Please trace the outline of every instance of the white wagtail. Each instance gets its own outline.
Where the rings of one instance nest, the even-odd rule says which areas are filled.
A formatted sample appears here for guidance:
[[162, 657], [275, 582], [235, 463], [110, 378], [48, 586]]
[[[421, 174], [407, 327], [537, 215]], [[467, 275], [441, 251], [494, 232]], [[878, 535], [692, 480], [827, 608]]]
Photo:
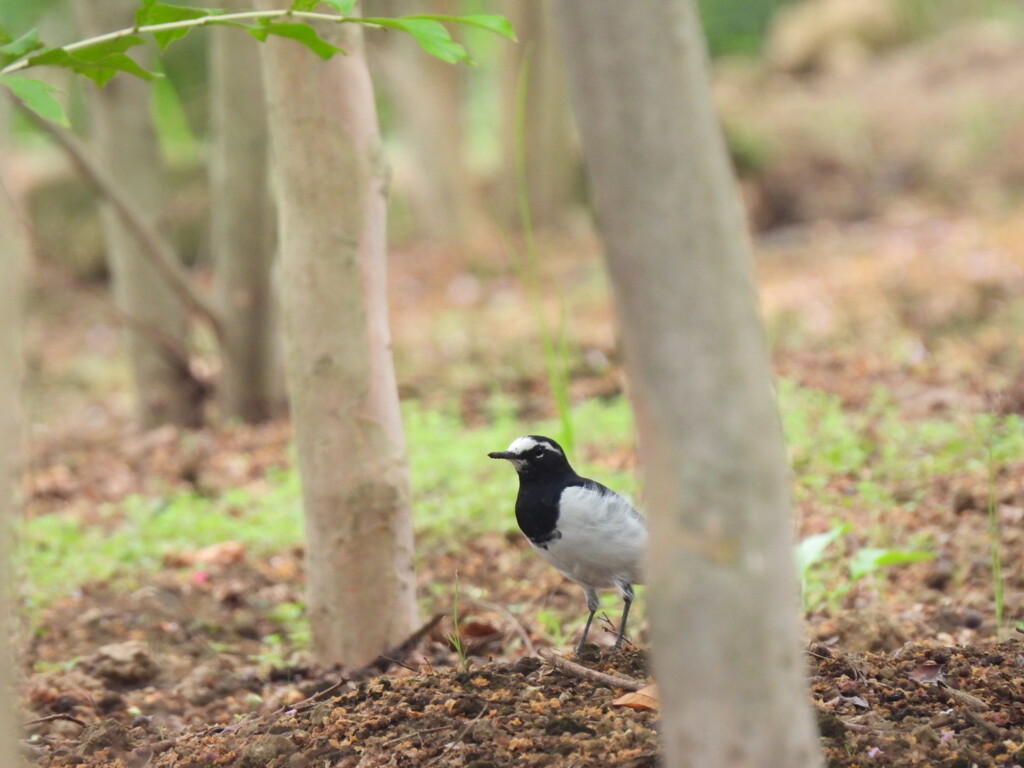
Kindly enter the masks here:
[[529, 435], [515, 439], [507, 450], [489, 453], [489, 458], [509, 460], [517, 470], [520, 484], [515, 509], [518, 525], [536, 552], [559, 572], [583, 587], [590, 612], [576, 650], [577, 656], [582, 652], [593, 618], [599, 606], [597, 589], [616, 588], [625, 602], [614, 648], [621, 646], [634, 593], [632, 585], [642, 583], [641, 566], [647, 538], [647, 527], [642, 517], [629, 502], [602, 484], [580, 476], [573, 470], [559, 444], [548, 437]]

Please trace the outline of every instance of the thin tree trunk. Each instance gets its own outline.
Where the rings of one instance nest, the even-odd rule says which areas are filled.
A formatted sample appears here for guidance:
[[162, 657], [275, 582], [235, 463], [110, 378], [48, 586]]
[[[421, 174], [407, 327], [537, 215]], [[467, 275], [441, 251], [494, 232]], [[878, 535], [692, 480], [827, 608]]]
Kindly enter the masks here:
[[[212, 29], [211, 34], [210, 91], [212, 133], [210, 165], [211, 207], [211, 247], [215, 268], [215, 298], [223, 320], [222, 369], [218, 399], [224, 416], [254, 424], [270, 417], [279, 398], [275, 336], [276, 328], [271, 279], [271, 269], [276, 246], [273, 205], [269, 190], [268, 145], [264, 94], [258, 47], [246, 36], [232, 29]], [[235, 0], [222, 4], [229, 10], [252, 6], [241, 0]]]
[[[472, 240], [483, 227], [483, 213], [466, 163], [464, 119], [465, 76], [464, 69], [425, 55], [419, 45], [409, 36], [390, 33], [374, 48], [370, 59], [375, 71], [383, 74], [398, 120], [398, 129], [405, 143], [409, 146], [414, 169], [409, 180], [409, 195], [418, 233], [436, 242], [460, 243]], [[374, 12], [386, 16], [397, 16], [408, 11], [404, 2], [377, 0]], [[433, 13], [458, 14], [460, 4], [451, 0], [434, 4]]]
[[705, 48], [693, 0], [648, 0], [640, 12], [626, 13], [616, 0], [563, 1], [556, 5], [597, 217], [614, 286], [648, 492], [652, 547], [649, 555], [654, 665], [664, 703], [664, 738], [667, 766], [798, 768], [820, 765], [820, 752], [806, 696], [806, 677], [800, 649], [796, 579], [790, 536], [788, 482], [780, 426], [771, 391], [769, 365], [754, 290], [749, 246], [737, 192], [710, 96]]
[[[153, 220], [157, 220], [165, 199], [159, 150], [149, 114], [149, 89], [147, 83], [126, 75], [119, 75], [101, 89], [90, 89], [89, 98], [93, 140], [101, 163], [124, 191]], [[187, 348], [187, 312], [151, 262], [139, 254], [139, 244], [114, 211], [105, 205], [102, 217], [116, 301], [121, 310], [139, 323], [159, 328], [181, 348]], [[128, 325], [125, 331], [141, 426], [147, 429], [167, 422], [185, 426], [200, 426], [202, 398], [185, 364], [168, 356], [153, 341]], [[82, 33], [91, 35], [132, 25], [137, 0], [80, 0], [74, 6]]]
[[[505, 171], [502, 182], [502, 206], [505, 220], [516, 226], [520, 225], [518, 150], [520, 143], [525, 147], [523, 168], [532, 224], [540, 228], [551, 228], [563, 225], [574, 204], [580, 160], [571, 113], [567, 99], [562, 52], [556, 42], [550, 4], [539, 0], [515, 0], [507, 6], [521, 43], [507, 48], [503, 77], [503, 144], [505, 152]], [[518, 135], [520, 87], [525, 87], [523, 136]], [[524, 65], [527, 75], [525, 83], [520, 82]]]
[[280, 274], [288, 383], [306, 518], [308, 601], [315, 654], [320, 662], [362, 665], [413, 631], [416, 615], [408, 473], [390, 344], [386, 287], [386, 177], [371, 83], [362, 48], [362, 32], [355, 24], [320, 30], [350, 55], [322, 62], [292, 40], [268, 39], [263, 51], [280, 234]]
[[[10, 644], [15, 603], [11, 564], [13, 549], [12, 533], [16, 511], [15, 498], [16, 477], [20, 452], [20, 408], [22, 357], [21, 336], [23, 285], [28, 253], [27, 237], [15, 208], [16, 197], [5, 179], [4, 169], [0, 168], [0, 264], [3, 276], [0, 280], [0, 401], [0, 766], [18, 765], [17, 735], [15, 702], [16, 666]], [[6, 129], [6, 111], [0, 108], [0, 134]], [[4, 157], [5, 143], [0, 135], [0, 158]]]

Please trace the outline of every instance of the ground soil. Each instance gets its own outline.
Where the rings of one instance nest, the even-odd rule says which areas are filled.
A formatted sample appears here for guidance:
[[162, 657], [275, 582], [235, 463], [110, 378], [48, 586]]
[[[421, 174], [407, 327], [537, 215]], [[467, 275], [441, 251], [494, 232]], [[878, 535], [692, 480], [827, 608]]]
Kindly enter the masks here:
[[[528, 553], [520, 538], [493, 533], [451, 546], [430, 543], [418, 553], [421, 594], [459, 579], [477, 590], [464, 602], [459, 630], [470, 648], [465, 666], [450, 645], [450, 597], [424, 598], [424, 615], [445, 614], [414, 643], [366, 669], [323, 669], [311, 664], [280, 607], [302, 602], [302, 549], [260, 555], [233, 541], [197, 552], [170, 552], [158, 573], [85, 585], [31, 617], [20, 662], [26, 757], [39, 766], [269, 766], [498, 765], [649, 766], [659, 760], [657, 700], [616, 703], [626, 690], [555, 669], [536, 655], [553, 641], [539, 618], [539, 606], [556, 609], [577, 627], [583, 603], [577, 591]], [[997, 634], [991, 578], [987, 475], [984, 464], [928, 478], [912, 488], [919, 501], [889, 509], [883, 522], [896, 543], [924, 534], [935, 545], [935, 560], [895, 569], [805, 616], [804, 630], [811, 697], [822, 733], [823, 752], [830, 766], [1024, 766], [1024, 645], [1011, 626], [1023, 618], [1024, 564], [1019, 557], [1024, 517], [1024, 457], [1011, 457], [995, 471], [994, 485], [1003, 532], [1006, 626]], [[915, 207], [855, 228], [821, 226], [779, 235], [758, 244], [761, 292], [779, 375], [835, 394], [850, 411], [862, 409], [884, 387], [905, 419], [946, 418], [961, 423], [979, 413], [1024, 411], [1019, 384], [1024, 306], [1024, 227], [1020, 220], [959, 218]], [[214, 427], [188, 435], [169, 429], [134, 435], [123, 378], [105, 379], [119, 352], [106, 305], [78, 282], [43, 268], [28, 336], [33, 384], [31, 458], [23, 483], [26, 515], [72, 514], [99, 526], [112, 523], [97, 510], [128, 495], [194, 490], [207, 494], [259, 484], [266, 472], [290, 463], [288, 422], [255, 427]], [[536, 348], [531, 325], [500, 323], [497, 316], [529, 317], [528, 303], [493, 261], [411, 251], [393, 258], [394, 322], [403, 393], [428, 400], [456, 396], [468, 425], [484, 419], [481, 394], [496, 386], [514, 398], [525, 419], [545, 411], [542, 363], [509, 369], [496, 358]], [[617, 347], [605, 292], [590, 301], [568, 298], [583, 359], [603, 361], [573, 373], [574, 397], [621, 392]], [[591, 635], [597, 644], [578, 661], [585, 667], [648, 682], [646, 624], [638, 620], [628, 651], [611, 652], [613, 612]], [[857, 537], [869, 524], [855, 498], [844, 508], [824, 508], [812, 494], [797, 494], [794, 525], [801, 536], [849, 521]], [[575, 242], [547, 265], [560, 279], [600, 286], [592, 242]], [[430, 319], [456, 307], [462, 320], [452, 343]], [[634, 456], [608, 456], [609, 465], [632, 466]], [[501, 338], [473, 335], [482, 328], [501, 328]]]
[[[621, 705], [622, 688], [559, 671], [529, 652], [502, 653], [517, 631], [475, 616], [462, 625], [475, 648], [463, 669], [437, 626], [410, 653], [381, 669], [316, 669], [294, 655], [289, 663], [258, 658], [259, 638], [282, 628], [266, 615], [271, 601], [297, 598], [300, 571], [292, 553], [262, 563], [244, 556], [210, 564], [201, 582], [170, 570], [132, 593], [99, 584], [47, 612], [30, 653], [37, 662], [24, 687], [25, 715], [43, 720], [27, 725], [26, 755], [41, 766], [238, 766], [242, 767], [488, 765], [654, 766], [658, 759], [657, 700]], [[810, 689], [829, 766], [1006, 766], [1024, 762], [1024, 641], [955, 646], [935, 642], [907, 643], [882, 653], [845, 653], [830, 643], [807, 644]], [[646, 652], [632, 648], [618, 652], [590, 645], [578, 662], [584, 667], [646, 683], [649, 677]]]

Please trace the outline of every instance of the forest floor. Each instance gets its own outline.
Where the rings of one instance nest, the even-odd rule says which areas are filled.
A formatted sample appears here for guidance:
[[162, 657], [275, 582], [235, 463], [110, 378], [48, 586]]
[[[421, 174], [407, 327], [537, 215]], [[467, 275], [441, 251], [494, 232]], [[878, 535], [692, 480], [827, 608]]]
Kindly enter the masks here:
[[[759, 282], [777, 373], [795, 385], [834, 398], [839, 418], [859, 419], [858, 464], [817, 475], [797, 467], [794, 488], [795, 531], [800, 540], [847, 524], [842, 550], [814, 572], [815, 599], [805, 612], [804, 631], [812, 697], [829, 766], [1024, 766], [1024, 641], [1015, 633], [1024, 595], [1024, 452], [1014, 449], [1024, 397], [1020, 387], [1024, 340], [1024, 220], [956, 218], [923, 209], [908, 209], [882, 220], [840, 228], [825, 225], [775, 236], [758, 244]], [[417, 564], [425, 617], [439, 616], [416, 641], [374, 667], [322, 669], [310, 664], [294, 619], [304, 590], [301, 546], [267, 550], [236, 539], [196, 548], [171, 547], [143, 574], [124, 569], [59, 590], [27, 611], [21, 662], [26, 757], [39, 766], [236, 766], [240, 768], [326, 766], [656, 765], [659, 757], [657, 695], [622, 697], [627, 690], [552, 667], [537, 651], [569, 648], [583, 613], [583, 599], [506, 530], [423, 538]], [[259, 494], [268, 475], [291, 467], [288, 424], [212, 428], [188, 436], [169, 429], [133, 435], [123, 380], [105, 381], [119, 345], [105, 305], [83, 287], [51, 271], [40, 283], [28, 335], [32, 384], [30, 465], [23, 484], [27, 518], [70, 517], [97, 530], [115, 529], [125, 499], [197, 489], [215, 496], [244, 485]], [[466, 430], [487, 421], [486, 397], [496, 387], [513, 399], [521, 424], [550, 414], [530, 311], [501, 252], [458, 261], [442, 252], [396, 253], [392, 269], [394, 332], [403, 395], [429, 403], [455, 398]], [[565, 300], [574, 350], [573, 398], [616, 397], [622, 388], [613, 325], [593, 243], [551, 245], [551, 283], [583, 287]], [[1003, 450], [940, 462], [924, 443], [893, 473], [879, 462], [901, 430], [945, 425], [964, 442], [986, 447], [979, 424], [999, 431]], [[581, 665], [647, 683], [646, 623], [639, 614], [629, 651], [610, 652], [611, 623], [603, 620]], [[847, 568], [859, 553], [881, 547], [927, 550], [931, 558], [852, 579]], [[451, 646], [451, 584], [465, 587], [458, 629], [469, 650], [464, 666]], [[633, 454], [603, 450], [599, 441], [587, 449], [597, 468], [632, 470]], [[810, 431], [836, 429], [809, 416]], [[552, 628], [543, 611], [554, 610], [562, 623]]]

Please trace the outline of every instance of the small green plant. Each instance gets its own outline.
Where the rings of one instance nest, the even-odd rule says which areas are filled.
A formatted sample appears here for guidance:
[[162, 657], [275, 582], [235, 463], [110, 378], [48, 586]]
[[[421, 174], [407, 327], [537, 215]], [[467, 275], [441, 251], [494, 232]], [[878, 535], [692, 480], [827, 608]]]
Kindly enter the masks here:
[[467, 649], [462, 640], [459, 630], [460, 619], [459, 612], [460, 587], [458, 573], [456, 573], [453, 600], [452, 616], [453, 632], [447, 633], [446, 638], [458, 655], [460, 669], [463, 673], [468, 672], [469, 666], [469, 661]]
[[811, 535], [800, 541], [795, 547], [795, 557], [800, 578], [802, 604], [805, 612], [811, 612], [826, 607], [835, 607], [857, 582], [866, 577], [875, 575], [886, 568], [928, 560], [935, 556], [931, 552], [920, 550], [910, 550], [874, 547], [863, 547], [853, 552], [849, 559], [845, 578], [836, 573], [838, 558], [827, 559], [826, 554], [835, 542], [852, 530], [849, 523], [841, 523], [823, 533]]
[[567, 644], [571, 633], [568, 629], [565, 621], [565, 617], [559, 613], [548, 608], [541, 608], [537, 613], [535, 619], [540, 628], [543, 635], [551, 641], [554, 646], [559, 647]]
[[1004, 587], [1001, 558], [1001, 532], [995, 486], [994, 432], [995, 428], [993, 422], [989, 421], [981, 426], [987, 426], [986, 456], [987, 486], [987, 507], [990, 562], [997, 639], [1002, 632], [1004, 620]]
[[811, 535], [797, 543], [794, 553], [801, 586], [801, 598], [804, 611], [809, 612], [813, 606], [824, 602], [829, 596], [821, 575], [820, 565], [823, 561], [826, 552], [833, 543], [850, 530], [849, 524], [840, 524], [823, 533]]
[[849, 561], [849, 574], [851, 582], [855, 582], [867, 576], [876, 574], [884, 568], [931, 560], [935, 555], [931, 552], [920, 550], [907, 550], [865, 547], [856, 551]]
[[282, 626], [292, 646], [296, 648], [308, 648], [310, 644], [311, 634], [308, 618], [305, 611], [305, 604], [298, 602], [283, 602], [276, 605], [270, 610], [268, 617]]
[[259, 653], [250, 656], [250, 659], [258, 664], [265, 674], [274, 669], [286, 669], [288, 665], [288, 648], [283, 637], [279, 634], [275, 633], [261, 638], [261, 647]]
[[518, 207], [523, 238], [523, 256], [517, 262], [520, 279], [529, 294], [533, 314], [538, 323], [549, 388], [560, 425], [558, 440], [567, 451], [572, 452], [575, 444], [569, 388], [568, 341], [564, 301], [560, 304], [557, 337], [549, 326], [543, 305], [538, 255], [534, 236], [526, 172], [526, 157], [525, 136], [527, 93], [531, 56], [529, 51], [523, 58], [517, 81], [515, 171]]

